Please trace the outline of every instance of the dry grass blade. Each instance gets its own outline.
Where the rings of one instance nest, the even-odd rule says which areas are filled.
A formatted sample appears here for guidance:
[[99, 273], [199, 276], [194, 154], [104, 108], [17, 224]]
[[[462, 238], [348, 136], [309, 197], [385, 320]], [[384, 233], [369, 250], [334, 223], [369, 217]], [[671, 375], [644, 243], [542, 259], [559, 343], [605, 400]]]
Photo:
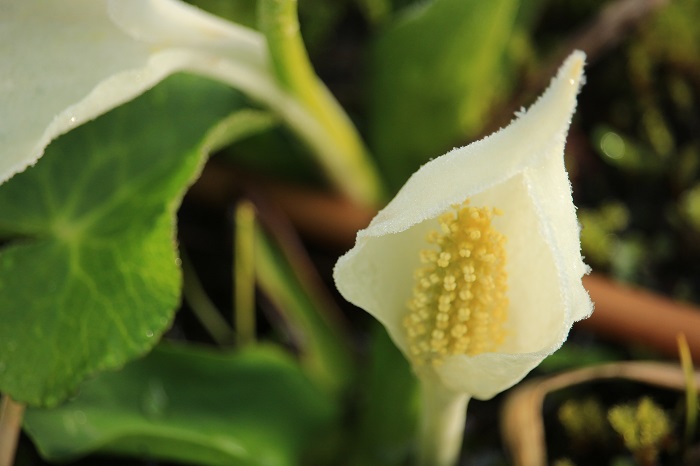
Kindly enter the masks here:
[[685, 440], [685, 446], [688, 446], [695, 432], [698, 413], [698, 399], [697, 382], [694, 376], [694, 367], [687, 340], [684, 334], [678, 334], [678, 340], [679, 354], [682, 368], [686, 379], [686, 409]]
[[[625, 379], [680, 391], [685, 390], [686, 382], [682, 368], [674, 364], [655, 362], [622, 362], [603, 365], [571, 371], [545, 378], [537, 379], [522, 384], [510, 393], [504, 404], [501, 421], [503, 438], [516, 466], [543, 466], [547, 464], [547, 453], [542, 415], [542, 405], [547, 394], [566, 387], [594, 380], [607, 379]], [[695, 383], [700, 382], [700, 372], [695, 372]]]
[[21, 429], [22, 421], [25, 406], [15, 402], [7, 395], [3, 395], [0, 405], [0, 466], [11, 466], [13, 463], [18, 440]]

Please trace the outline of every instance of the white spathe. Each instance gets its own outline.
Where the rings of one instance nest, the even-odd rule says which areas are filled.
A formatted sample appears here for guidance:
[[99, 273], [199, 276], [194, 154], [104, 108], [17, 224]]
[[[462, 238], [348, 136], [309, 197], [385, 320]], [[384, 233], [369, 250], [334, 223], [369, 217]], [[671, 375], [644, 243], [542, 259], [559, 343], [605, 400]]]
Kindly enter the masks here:
[[56, 2], [33, 0], [0, 0], [0, 102], [0, 183], [37, 161], [51, 140], [81, 124], [141, 94], [172, 73], [179, 71], [192, 71], [224, 81], [263, 101], [272, 101], [291, 115], [300, 112], [298, 105], [278, 88], [269, 69], [264, 37], [255, 31], [227, 22], [176, 0], [71, 0]]
[[581, 258], [578, 225], [563, 157], [566, 136], [576, 104], [576, 98], [582, 82], [585, 54], [575, 51], [564, 63], [547, 90], [527, 112], [520, 115], [507, 127], [481, 140], [450, 152], [427, 163], [412, 175], [393, 200], [375, 217], [367, 228], [357, 233], [356, 245], [337, 262], [334, 272], [336, 285], [343, 296], [378, 319], [404, 354], [408, 356], [407, 340], [402, 323], [414, 284], [413, 272], [419, 265], [419, 250], [427, 248], [426, 233], [438, 229], [437, 217], [468, 198], [475, 207], [497, 207], [504, 213], [493, 221], [494, 227], [506, 236], [509, 308], [506, 340], [496, 353], [448, 356], [443, 364], [432, 370], [447, 389], [485, 400], [515, 384], [564, 342], [573, 323], [590, 315], [592, 304], [580, 278], [589, 270]]

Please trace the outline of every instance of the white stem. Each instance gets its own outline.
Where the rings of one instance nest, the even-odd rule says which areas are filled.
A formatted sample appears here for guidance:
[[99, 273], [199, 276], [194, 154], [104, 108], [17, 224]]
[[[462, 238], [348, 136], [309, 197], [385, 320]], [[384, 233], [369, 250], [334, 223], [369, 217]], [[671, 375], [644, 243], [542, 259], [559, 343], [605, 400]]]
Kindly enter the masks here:
[[419, 448], [417, 466], [454, 466], [458, 459], [462, 442], [468, 402], [471, 397], [467, 394], [448, 390], [433, 373], [420, 377], [421, 385], [421, 410], [419, 424]]

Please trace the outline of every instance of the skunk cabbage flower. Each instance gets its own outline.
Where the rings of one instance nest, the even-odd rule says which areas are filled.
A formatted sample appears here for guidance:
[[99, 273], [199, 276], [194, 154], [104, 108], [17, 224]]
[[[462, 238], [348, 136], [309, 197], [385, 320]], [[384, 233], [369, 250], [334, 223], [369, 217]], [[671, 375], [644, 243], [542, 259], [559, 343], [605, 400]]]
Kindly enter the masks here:
[[341, 295], [377, 318], [409, 361], [423, 385], [423, 442], [434, 443], [421, 446], [423, 464], [451, 464], [457, 456], [468, 398], [487, 399], [515, 384], [564, 342], [573, 323], [590, 315], [593, 307], [580, 279], [588, 271], [580, 255], [579, 229], [563, 159], [564, 144], [581, 83], [585, 55], [575, 51], [565, 62], [547, 90], [527, 112], [521, 114], [509, 126], [484, 139], [430, 161], [414, 173], [391, 202], [357, 236], [356, 245], [339, 260], [333, 274]]
[[4, 60], [0, 73], [0, 143], [2, 150], [0, 161], [0, 182], [36, 162], [49, 142], [59, 135], [137, 96], [174, 72], [188, 70], [226, 81], [255, 97], [282, 102], [291, 99], [281, 98], [269, 68], [264, 37], [255, 31], [230, 23], [175, 0], [76, 0], [57, 2], [0, 0], [0, 54]]
[[229, 84], [270, 109], [308, 146], [331, 181], [350, 197], [359, 202], [373, 204], [382, 193], [378, 178], [358, 134], [347, 116], [313, 71], [299, 33], [295, 0], [260, 0], [265, 35], [206, 13], [179, 0], [73, 0], [62, 2], [0, 0], [0, 55], [4, 59], [0, 74], [0, 184], [37, 161], [52, 139], [132, 99], [175, 72], [191, 72]]

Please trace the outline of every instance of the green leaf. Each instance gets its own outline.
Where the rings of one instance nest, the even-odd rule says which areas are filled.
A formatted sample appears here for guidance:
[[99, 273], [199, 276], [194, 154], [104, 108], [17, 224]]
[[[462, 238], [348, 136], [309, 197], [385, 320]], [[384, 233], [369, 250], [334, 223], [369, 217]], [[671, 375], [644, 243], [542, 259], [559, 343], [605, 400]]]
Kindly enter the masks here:
[[171, 78], [134, 101], [64, 135], [49, 146], [41, 163], [0, 186], [0, 233], [13, 240], [0, 251], [0, 390], [29, 405], [54, 405], [70, 394], [85, 376], [100, 370], [115, 368], [152, 348], [169, 324], [179, 300], [181, 279], [174, 242], [175, 213], [184, 191], [202, 167], [204, 149], [211, 145], [204, 134], [231, 110], [240, 97], [226, 86], [199, 78], [182, 75]]
[[143, 359], [132, 362], [118, 373], [105, 373], [83, 384], [78, 397], [55, 409], [29, 409], [25, 416], [25, 427], [44, 457], [53, 461], [64, 461], [96, 451], [186, 462], [201, 465], [253, 465], [280, 466], [298, 464], [301, 451], [336, 416], [333, 404], [313, 387], [290, 357], [273, 347], [251, 347], [231, 355], [183, 346], [161, 345]]
[[374, 47], [371, 72], [370, 140], [392, 188], [397, 189], [420, 165], [437, 156], [475, 134], [503, 87], [503, 58], [516, 16], [518, 2], [514, 0], [436, 0], [421, 7], [410, 8], [383, 32]]

